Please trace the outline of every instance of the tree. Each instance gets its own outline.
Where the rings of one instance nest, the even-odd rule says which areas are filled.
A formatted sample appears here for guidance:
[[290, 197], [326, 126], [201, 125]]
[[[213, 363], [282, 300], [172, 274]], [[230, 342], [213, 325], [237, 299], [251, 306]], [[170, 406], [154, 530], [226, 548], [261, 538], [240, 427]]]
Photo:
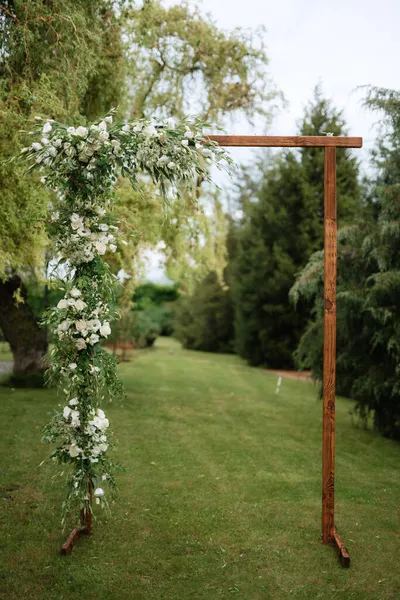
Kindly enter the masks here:
[[[77, 0], [72, 5], [58, 0], [16, 1], [1, 4], [0, 23], [2, 32], [0, 51], [0, 87], [4, 108], [0, 111], [1, 155], [4, 160], [16, 154], [22, 143], [21, 129], [29, 129], [33, 115], [38, 114], [79, 124], [86, 118], [92, 119], [119, 104], [124, 112], [135, 116], [164, 114], [181, 117], [185, 111], [200, 113], [204, 117], [220, 122], [225, 115], [243, 111], [250, 117], [259, 112], [267, 113], [266, 101], [276, 95], [271, 85], [265, 85], [267, 59], [260, 39], [239, 31], [227, 35], [185, 3], [165, 9], [157, 0], [139, 6], [133, 2], [102, 0]], [[210, 239], [214, 232], [200, 202], [196, 206], [188, 201], [182, 210], [182, 204], [171, 203], [169, 220], [165, 219], [151, 185], [146, 184], [146, 193], [133, 192], [121, 179], [118, 191], [121, 225], [131, 234], [125, 254], [113, 259], [113, 268], [124, 266], [129, 273], [137, 268], [140, 248], [153, 246], [161, 239], [165, 239], [168, 265], [182, 278], [188, 272], [187, 265], [194, 261], [199, 265], [198, 271], [204, 274], [210, 262], [221, 271], [224, 258]], [[25, 297], [23, 275], [27, 268], [43, 268], [44, 251], [48, 243], [44, 230], [49, 196], [26, 179], [17, 165], [3, 164], [0, 168], [0, 182], [4, 191], [0, 211], [0, 275], [4, 280], [17, 274], [21, 279], [21, 296]], [[40, 368], [44, 348], [38, 340], [35, 370]], [[201, 104], [193, 104], [194, 86], [202, 100]], [[27, 319], [28, 312], [20, 311], [21, 319]]]
[[[352, 155], [350, 150], [343, 148], [337, 148], [336, 152], [337, 170], [337, 214], [339, 226], [351, 221], [356, 214], [360, 204], [360, 186], [358, 180], [359, 166], [356, 158]], [[321, 247], [323, 239], [324, 191], [324, 152], [319, 148], [301, 148], [300, 153], [304, 179], [304, 192], [310, 196], [310, 201], [314, 206], [312, 217], [314, 221], [313, 226], [317, 234], [316, 247]], [[327, 133], [331, 133], [336, 136], [348, 135], [348, 131], [341, 111], [335, 108], [330, 100], [323, 97], [321, 88], [318, 84], [314, 90], [313, 98], [306, 108], [304, 117], [300, 124], [299, 135], [323, 135]]]
[[[0, 90], [2, 101], [0, 116], [0, 186], [2, 190], [2, 200], [0, 204], [0, 277], [3, 282], [0, 289], [2, 311], [2, 330], [14, 353], [14, 373], [17, 378], [28, 372], [40, 372], [47, 347], [45, 332], [39, 329], [33, 313], [24, 303], [27, 297], [23, 275], [32, 269], [43, 269], [45, 262], [45, 249], [48, 243], [44, 230], [47, 208], [52, 196], [35, 186], [33, 181], [28, 179], [19, 165], [4, 161], [17, 154], [24, 142], [23, 130], [29, 129], [32, 115], [39, 114], [54, 118], [74, 120], [93, 115], [96, 110], [102, 113], [118, 103], [121, 78], [122, 47], [121, 32], [115, 10], [116, 4], [109, 1], [79, 0], [69, 5], [60, 0], [16, 1], [2, 3], [0, 17]], [[23, 302], [15, 304], [16, 294]], [[99, 86], [103, 89], [101, 94], [97, 93]], [[111, 56], [107, 51], [112, 46]]]
[[[369, 414], [373, 415], [375, 427], [384, 435], [400, 440], [400, 302], [400, 213], [399, 190], [400, 166], [400, 92], [392, 90], [369, 88], [366, 105], [382, 115], [382, 132], [372, 156], [375, 175], [369, 183], [364, 209], [357, 222], [339, 232], [337, 304], [338, 308], [337, 371], [338, 392], [356, 400], [356, 410], [365, 423]], [[311, 364], [315, 376], [321, 379], [322, 365], [322, 350], [321, 337], [323, 318], [323, 309], [320, 297], [322, 281], [322, 255], [315, 255], [300, 275], [292, 291], [293, 298], [308, 297], [314, 301], [314, 317], [301, 340], [298, 351], [299, 360], [304, 363]]]
[[[240, 195], [244, 216], [239, 230], [237, 255], [234, 264], [235, 281], [233, 288], [235, 312], [236, 343], [239, 354], [254, 365], [263, 364], [271, 367], [288, 368], [293, 367], [293, 354], [307, 323], [310, 305], [304, 300], [295, 308], [289, 304], [288, 294], [298, 272], [307, 262], [311, 254], [323, 245], [323, 153], [320, 149], [304, 148], [298, 153], [282, 152], [274, 162], [268, 157], [260, 164], [261, 174], [257, 177], [246, 172]], [[339, 135], [345, 134], [345, 125], [338, 112], [323, 98], [317, 87], [313, 101], [308, 107], [300, 129], [300, 135], [321, 135], [325, 130]], [[344, 221], [350, 218], [359, 202], [358, 164], [347, 152], [338, 155], [338, 192], [340, 207], [339, 217]]]
[[255, 198], [244, 206], [244, 219], [238, 235], [238, 247], [233, 266], [234, 282], [232, 286], [235, 309], [236, 347], [239, 354], [254, 365], [264, 364], [273, 367], [290, 367], [292, 363], [292, 352], [304, 324], [304, 316], [288, 307], [287, 297], [296, 273], [307, 258], [311, 249], [315, 233], [309, 225], [309, 208], [305, 203], [303, 191], [304, 180], [301, 166], [293, 153], [289, 152], [279, 156], [273, 165], [265, 166]]
[[183, 343], [184, 347], [188, 349], [212, 352], [232, 352], [234, 335], [233, 324], [233, 308], [228, 290], [222, 286], [215, 272], [210, 272], [197, 286], [191, 296], [181, 298], [175, 307], [174, 330], [175, 336]]

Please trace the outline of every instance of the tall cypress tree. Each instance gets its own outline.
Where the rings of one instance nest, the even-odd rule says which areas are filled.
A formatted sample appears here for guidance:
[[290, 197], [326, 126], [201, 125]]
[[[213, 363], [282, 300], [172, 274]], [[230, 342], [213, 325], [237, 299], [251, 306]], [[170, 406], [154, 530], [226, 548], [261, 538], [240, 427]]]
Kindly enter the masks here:
[[[338, 392], [357, 400], [356, 409], [364, 420], [372, 412], [376, 428], [386, 436], [400, 439], [400, 217], [400, 93], [396, 91], [371, 88], [366, 103], [371, 109], [381, 111], [383, 130], [373, 155], [375, 178], [370, 182], [369, 193], [362, 216], [355, 224], [342, 230], [339, 235], [338, 256], [338, 345], [337, 372]], [[291, 294], [314, 299], [314, 318], [301, 340], [298, 352], [299, 359], [312, 366], [314, 374], [320, 378], [322, 367], [322, 351], [321, 338], [323, 311], [319, 291], [322, 285], [322, 257], [314, 256], [298, 279]]]
[[[239, 233], [238, 249], [234, 265], [234, 277], [233, 294], [235, 305], [236, 342], [238, 353], [252, 364], [262, 364], [274, 367], [289, 368], [293, 366], [293, 353], [309, 318], [310, 305], [305, 300], [299, 303], [296, 310], [289, 302], [288, 294], [297, 274], [307, 262], [311, 254], [323, 246], [323, 192], [324, 180], [323, 171], [324, 161], [323, 150], [316, 148], [305, 148], [297, 152], [283, 152], [272, 167], [267, 161], [263, 166], [261, 179], [247, 181], [242, 197], [244, 216]], [[346, 134], [345, 125], [340, 113], [321, 94], [320, 89], [316, 88], [313, 100], [307, 108], [299, 132], [303, 135], [320, 135], [328, 131], [338, 135]], [[350, 219], [359, 203], [358, 164], [347, 151], [338, 153], [337, 168], [338, 179], [339, 217], [343, 222]]]

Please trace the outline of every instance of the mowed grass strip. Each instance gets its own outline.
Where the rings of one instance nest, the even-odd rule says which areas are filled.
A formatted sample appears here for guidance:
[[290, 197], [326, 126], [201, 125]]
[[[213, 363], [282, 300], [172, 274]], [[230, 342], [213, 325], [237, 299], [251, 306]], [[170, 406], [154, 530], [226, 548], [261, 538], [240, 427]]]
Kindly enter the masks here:
[[400, 445], [353, 425], [349, 412], [353, 403], [342, 398], [337, 401], [336, 523], [353, 559], [350, 571], [341, 568], [332, 548], [320, 544], [321, 484], [321, 404], [312, 383], [284, 379], [278, 396], [275, 392], [277, 376], [245, 366], [237, 357], [184, 351], [172, 340], [160, 339], [155, 349], [138, 353], [134, 361], [119, 366], [128, 393], [124, 404], [105, 406], [118, 440], [117, 456], [128, 470], [119, 476], [120, 496], [109, 519], [98, 510], [92, 539], [81, 539], [69, 558], [58, 556], [58, 549], [65, 538], [60, 531], [60, 507], [63, 497], [63, 480], [51, 479], [52, 469], [38, 466], [48, 451], [40, 442], [41, 428], [60, 401], [53, 390], [42, 391], [1, 389], [1, 489], [2, 513], [0, 598], [19, 599], [151, 600], [207, 600], [235, 598], [256, 600], [292, 598], [400, 599], [399, 479]]

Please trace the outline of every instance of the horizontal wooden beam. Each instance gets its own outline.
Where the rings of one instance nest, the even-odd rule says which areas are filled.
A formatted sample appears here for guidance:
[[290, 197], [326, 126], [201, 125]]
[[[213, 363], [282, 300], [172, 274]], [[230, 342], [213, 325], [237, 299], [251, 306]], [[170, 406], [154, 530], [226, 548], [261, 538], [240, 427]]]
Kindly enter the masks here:
[[210, 135], [205, 138], [215, 141], [221, 146], [254, 147], [337, 147], [358, 148], [362, 147], [362, 137], [326, 136], [251, 136], [229, 135]]

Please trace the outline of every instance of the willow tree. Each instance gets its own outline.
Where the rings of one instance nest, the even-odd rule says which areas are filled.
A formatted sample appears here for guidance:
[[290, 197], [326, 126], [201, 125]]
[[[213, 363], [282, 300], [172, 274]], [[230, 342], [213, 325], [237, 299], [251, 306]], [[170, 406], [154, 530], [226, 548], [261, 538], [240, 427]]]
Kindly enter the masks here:
[[[23, 280], [32, 270], [43, 269], [45, 252], [49, 244], [43, 228], [51, 195], [23, 176], [21, 166], [6, 161], [18, 152], [23, 141], [21, 131], [26, 129], [33, 114], [42, 114], [57, 119], [78, 120], [86, 115], [92, 117], [96, 111], [102, 113], [118, 102], [123, 84], [123, 50], [119, 23], [114, 13], [116, 3], [94, 0], [78, 0], [68, 6], [63, 0], [55, 0], [50, 3], [45, 0], [14, 1], [0, 4], [0, 90], [2, 102], [0, 114], [0, 185], [2, 192], [0, 210], [0, 326], [14, 354], [14, 374], [18, 376], [28, 373], [42, 371], [42, 359], [47, 347], [45, 330], [39, 327], [31, 310], [25, 301], [26, 293]], [[96, 95], [96, 104], [92, 98], [100, 87], [103, 93]]]
[[[267, 114], [276, 93], [267, 77], [267, 60], [260, 33], [249, 34], [236, 30], [230, 34], [222, 32], [210, 19], [185, 3], [166, 8], [158, 1], [144, 3], [79, 0], [67, 6], [60, 0], [52, 2], [27, 0], [3, 3], [1, 26], [3, 32], [0, 56], [0, 87], [4, 103], [0, 125], [3, 141], [0, 149], [3, 159], [13, 155], [21, 144], [19, 130], [24, 129], [35, 114], [79, 125], [87, 118], [93, 119], [119, 104], [120, 113], [133, 117], [182, 117], [185, 113], [198, 114], [201, 119], [223, 124], [225, 116], [243, 113], [250, 119], [257, 113]], [[43, 265], [47, 241], [44, 230], [50, 196], [22, 177], [18, 167], [8, 165], [0, 168], [0, 179], [8, 184], [0, 210], [0, 273], [4, 282], [0, 291], [5, 317], [0, 325], [14, 352], [16, 372], [38, 370], [46, 345], [43, 332], [38, 329], [27, 304], [15, 304], [14, 295], [24, 296], [20, 276]], [[201, 207], [202, 181], [198, 179], [198, 202], [171, 203], [167, 220], [155, 197], [152, 185], [145, 181], [140, 194], [133, 192], [122, 178], [117, 190], [121, 227], [127, 234], [128, 246], [111, 260], [115, 270], [122, 266], [128, 271], [135, 271], [143, 247], [154, 247], [161, 239], [165, 241], [167, 262], [178, 277], [188, 271], [187, 265], [195, 263], [203, 273], [209, 264], [224, 266], [224, 244], [221, 234], [222, 222], [214, 228]], [[215, 231], [222, 242], [215, 243]]]

